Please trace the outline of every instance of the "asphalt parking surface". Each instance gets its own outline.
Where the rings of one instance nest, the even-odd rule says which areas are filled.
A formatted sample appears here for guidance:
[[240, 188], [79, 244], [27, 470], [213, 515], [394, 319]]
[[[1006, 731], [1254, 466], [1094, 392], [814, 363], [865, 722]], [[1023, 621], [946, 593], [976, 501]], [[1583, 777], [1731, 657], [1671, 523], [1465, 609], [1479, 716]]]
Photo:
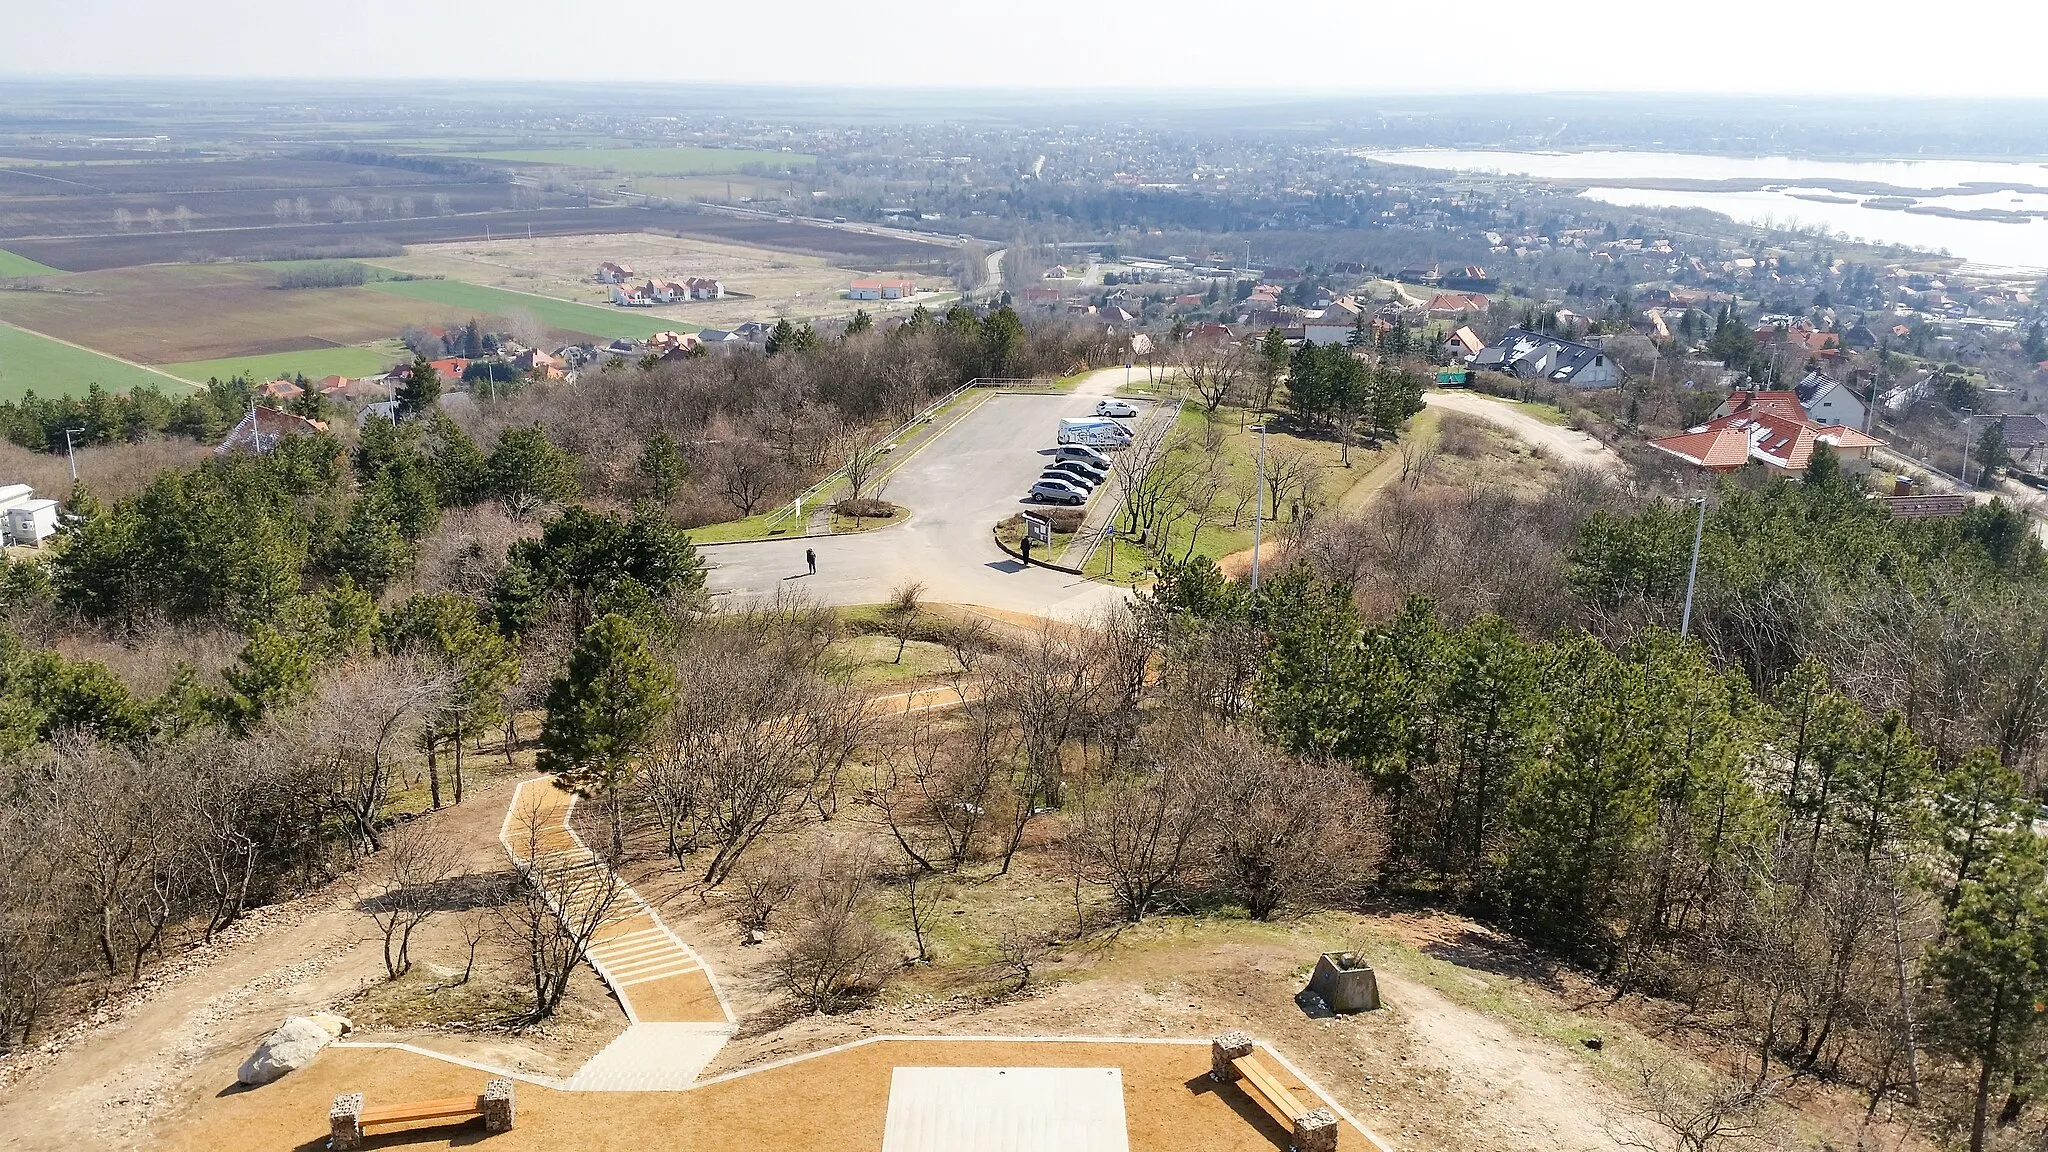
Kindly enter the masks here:
[[[1069, 619], [1084, 617], [1128, 596], [1126, 590], [1034, 566], [1027, 570], [993, 543], [992, 526], [1011, 514], [1035, 506], [1022, 499], [1040, 472], [1052, 462], [1058, 420], [1090, 415], [1103, 394], [993, 394], [946, 432], [924, 443], [893, 475], [882, 497], [911, 511], [903, 522], [867, 533], [706, 546], [702, 553], [710, 565], [709, 589], [751, 602], [787, 589], [826, 604], [878, 603], [904, 582], [922, 581], [928, 601], [967, 604]], [[807, 575], [804, 558], [807, 547], [818, 552], [818, 574]], [[1141, 420], [1150, 405], [1132, 400]]]

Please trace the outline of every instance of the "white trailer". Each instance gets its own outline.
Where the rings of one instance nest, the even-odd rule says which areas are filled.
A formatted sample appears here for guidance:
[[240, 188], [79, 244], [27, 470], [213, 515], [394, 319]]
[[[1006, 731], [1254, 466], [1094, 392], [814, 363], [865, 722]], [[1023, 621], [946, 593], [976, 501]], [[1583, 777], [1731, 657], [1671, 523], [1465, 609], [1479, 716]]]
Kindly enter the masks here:
[[16, 545], [40, 545], [46, 539], [56, 534], [58, 506], [56, 499], [28, 499], [5, 508], [5, 528], [9, 543]]
[[1098, 417], [1064, 418], [1060, 420], [1057, 441], [1061, 444], [1082, 444], [1094, 447], [1120, 448], [1131, 443], [1132, 437], [1128, 428], [1113, 419]]

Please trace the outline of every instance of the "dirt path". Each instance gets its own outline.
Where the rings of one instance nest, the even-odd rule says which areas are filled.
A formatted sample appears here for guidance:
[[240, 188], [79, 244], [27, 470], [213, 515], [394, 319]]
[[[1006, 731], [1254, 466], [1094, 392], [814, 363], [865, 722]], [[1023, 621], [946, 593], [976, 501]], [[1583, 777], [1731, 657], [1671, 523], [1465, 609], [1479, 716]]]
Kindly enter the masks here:
[[1621, 460], [1612, 450], [1590, 435], [1567, 427], [1551, 424], [1508, 402], [1471, 392], [1455, 391], [1432, 391], [1425, 394], [1425, 402], [1431, 407], [1468, 414], [1511, 432], [1528, 442], [1541, 448], [1559, 465], [1618, 472]]

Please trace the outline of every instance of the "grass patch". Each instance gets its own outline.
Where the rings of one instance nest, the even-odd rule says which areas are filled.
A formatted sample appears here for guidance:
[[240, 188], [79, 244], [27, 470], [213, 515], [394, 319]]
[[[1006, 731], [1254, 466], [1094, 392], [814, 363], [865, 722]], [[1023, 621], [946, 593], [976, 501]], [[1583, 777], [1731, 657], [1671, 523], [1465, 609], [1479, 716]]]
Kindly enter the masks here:
[[1533, 401], [1505, 401], [1521, 411], [1537, 419], [1556, 426], [1570, 426], [1571, 416], [1554, 405]]
[[0, 248], [0, 279], [63, 274], [60, 270]]
[[192, 362], [164, 366], [165, 370], [190, 380], [225, 379], [238, 375], [259, 380], [289, 377], [300, 374], [314, 380], [328, 375], [359, 377], [383, 372], [408, 354], [397, 342], [390, 342], [388, 347], [339, 347]]
[[817, 162], [814, 155], [764, 150], [693, 147], [666, 148], [559, 148], [494, 151], [466, 154], [469, 158], [519, 163], [602, 169], [629, 175], [652, 176], [690, 176], [741, 172], [747, 166], [762, 166], [775, 170], [809, 168]]
[[140, 387], [154, 386], [174, 395], [186, 395], [191, 389], [189, 383], [172, 375], [129, 364], [71, 346], [27, 330], [0, 323], [0, 401], [17, 401], [30, 391], [44, 397], [83, 395], [95, 382], [108, 392], [125, 393]]
[[401, 281], [383, 281], [367, 285], [367, 289], [466, 310], [479, 315], [500, 316], [522, 312], [532, 315], [553, 329], [596, 337], [645, 339], [662, 331], [694, 331], [696, 326], [627, 310], [554, 299], [482, 286], [454, 280], [422, 279]]
[[832, 643], [832, 655], [844, 662], [849, 682], [862, 685], [884, 685], [898, 682], [948, 676], [961, 670], [952, 652], [941, 644], [920, 640], [911, 640], [904, 648], [901, 662], [896, 661], [897, 640], [886, 635], [875, 634], [852, 637]]
[[687, 534], [694, 544], [720, 543], [777, 538], [802, 535], [808, 522], [808, 515], [800, 517], [783, 516], [771, 529], [769, 519], [783, 512], [788, 505], [779, 505], [777, 508], [742, 519], [687, 529]]

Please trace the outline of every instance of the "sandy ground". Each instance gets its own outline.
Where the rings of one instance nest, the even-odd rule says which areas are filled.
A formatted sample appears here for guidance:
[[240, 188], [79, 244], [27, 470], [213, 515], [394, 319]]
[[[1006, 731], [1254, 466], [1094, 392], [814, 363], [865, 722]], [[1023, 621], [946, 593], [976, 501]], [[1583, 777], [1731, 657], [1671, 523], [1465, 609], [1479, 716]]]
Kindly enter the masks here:
[[1506, 429], [1542, 448], [1561, 466], [1613, 471], [1620, 469], [1620, 457], [1594, 437], [1567, 427], [1551, 424], [1528, 413], [1507, 402], [1472, 392], [1454, 391], [1432, 391], [1425, 393], [1425, 402], [1431, 406], [1469, 414]]
[[[598, 265], [608, 260], [634, 268], [638, 281], [706, 276], [722, 280], [729, 292], [746, 294], [752, 298], [700, 301], [635, 311], [696, 326], [729, 329], [741, 323], [786, 315], [797, 320], [822, 316], [848, 316], [858, 307], [879, 315], [889, 302], [853, 302], [842, 298], [849, 281], [863, 272], [812, 256], [644, 233], [506, 239], [410, 246], [403, 257], [366, 261], [388, 268], [588, 303], [608, 303], [611, 289], [591, 280]], [[950, 291], [950, 281], [920, 276], [920, 286]]]

